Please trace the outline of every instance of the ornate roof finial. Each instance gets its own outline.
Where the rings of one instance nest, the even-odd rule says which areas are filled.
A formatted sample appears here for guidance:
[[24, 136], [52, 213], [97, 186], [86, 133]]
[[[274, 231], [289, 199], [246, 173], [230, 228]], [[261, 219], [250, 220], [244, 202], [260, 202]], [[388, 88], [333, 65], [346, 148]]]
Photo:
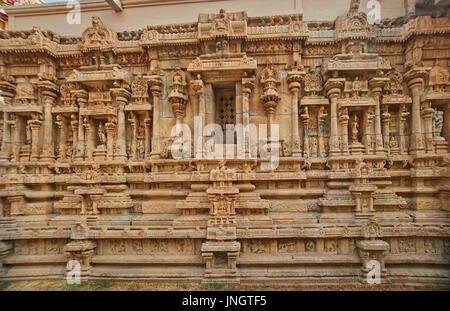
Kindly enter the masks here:
[[352, 14], [357, 14], [359, 10], [360, 2], [360, 0], [351, 0], [349, 13]]
[[95, 28], [99, 28], [103, 26], [103, 22], [101, 21], [100, 17], [96, 16], [92, 16], [92, 26]]

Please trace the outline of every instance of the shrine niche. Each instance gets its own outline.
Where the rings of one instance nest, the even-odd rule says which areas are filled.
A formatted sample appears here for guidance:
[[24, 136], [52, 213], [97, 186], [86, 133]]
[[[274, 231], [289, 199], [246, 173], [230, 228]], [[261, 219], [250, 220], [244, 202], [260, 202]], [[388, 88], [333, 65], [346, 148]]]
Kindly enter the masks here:
[[242, 12], [200, 13], [197, 21], [173, 25], [152, 25], [138, 31], [115, 32], [97, 16], [78, 37], [68, 38], [36, 27], [29, 31], [3, 31], [0, 38], [0, 280], [31, 279], [22, 266], [30, 266], [41, 277], [64, 277], [66, 264], [73, 260], [80, 262], [83, 278], [127, 278], [212, 283], [305, 283], [366, 282], [373, 259], [380, 263], [382, 282], [447, 284], [449, 246], [449, 143], [450, 136], [448, 46], [450, 23], [447, 17], [417, 16], [371, 24], [360, 9], [358, 0], [352, 0], [346, 14], [328, 22], [306, 22], [301, 14], [254, 17]]

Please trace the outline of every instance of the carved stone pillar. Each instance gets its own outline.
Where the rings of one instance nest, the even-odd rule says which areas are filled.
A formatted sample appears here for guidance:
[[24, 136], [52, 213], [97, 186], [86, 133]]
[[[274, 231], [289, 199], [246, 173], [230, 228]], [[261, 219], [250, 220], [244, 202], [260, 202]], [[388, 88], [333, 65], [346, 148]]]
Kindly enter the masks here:
[[420, 110], [420, 90], [421, 86], [418, 82], [411, 87], [412, 97], [412, 115], [410, 144], [410, 148], [411, 152], [416, 153], [422, 152], [424, 149], [424, 143], [422, 127], [421, 121]]
[[398, 131], [399, 136], [400, 154], [408, 154], [408, 148], [407, 144], [406, 135], [408, 135], [405, 130], [407, 119], [410, 113], [409, 112], [404, 104], [400, 107], [399, 114], [399, 133]]
[[121, 101], [119, 104], [118, 111], [118, 122], [117, 149], [117, 153], [114, 157], [114, 158], [119, 160], [126, 161], [127, 157], [125, 148], [126, 144], [126, 135], [125, 122], [125, 118], [124, 107], [126, 103], [125, 101]]
[[375, 117], [375, 116], [372, 110], [368, 110], [366, 113], [365, 117], [365, 121], [364, 123], [365, 125], [363, 129], [364, 131], [364, 140], [365, 152], [366, 154], [370, 154], [373, 150], [372, 149], [372, 141], [375, 139], [373, 131], [373, 125]]
[[198, 133], [195, 137], [196, 141], [194, 143], [194, 147], [195, 149], [194, 154], [196, 158], [203, 158], [204, 153], [203, 146], [203, 130], [205, 126], [206, 107], [204, 89], [204, 84], [199, 74], [196, 80], [191, 80], [191, 86], [197, 95], [198, 101], [198, 113], [199, 113], [198, 117], [200, 121], [199, 123], [193, 125], [196, 127], [193, 132]]
[[301, 118], [303, 125], [303, 140], [304, 144], [303, 149], [303, 155], [304, 157], [308, 157], [310, 156], [309, 139], [309, 114], [307, 105], [304, 109], [303, 113], [301, 114]]
[[43, 127], [44, 125], [43, 153], [41, 159], [45, 161], [50, 161], [55, 159], [54, 151], [53, 136], [53, 127], [52, 108], [55, 102], [57, 96], [54, 92], [48, 91], [43, 91], [42, 94], [44, 105], [44, 121]]
[[19, 153], [21, 144], [20, 139], [20, 133], [18, 129], [17, 118], [16, 120], [17, 116], [14, 114], [10, 115], [10, 120], [8, 121], [10, 125], [12, 141], [11, 151], [11, 160], [12, 162], [19, 161]]
[[[183, 132], [182, 125], [185, 115], [186, 111], [186, 107], [188, 100], [186, 93], [186, 76], [184, 72], [178, 67], [171, 75], [169, 81], [169, 89], [171, 90], [168, 96], [167, 101], [171, 104], [173, 113], [176, 119], [176, 123], [175, 128], [176, 136], [180, 136]], [[177, 142], [179, 148], [184, 142], [179, 141], [179, 139], [175, 139]]]
[[297, 157], [301, 156], [300, 140], [299, 129], [299, 125], [298, 114], [299, 116], [298, 108], [299, 94], [301, 86], [301, 80], [302, 78], [300, 74], [289, 73], [287, 80], [288, 84], [289, 83], [288, 87], [292, 94], [291, 99], [291, 110], [292, 108], [291, 116], [291, 127], [292, 131], [291, 132], [292, 152], [292, 156]]
[[250, 120], [249, 101], [250, 95], [254, 87], [255, 80], [254, 76], [250, 78], [242, 78], [242, 95], [243, 93], [242, 102], [242, 123], [244, 132], [243, 133], [244, 137], [245, 155], [246, 159], [250, 157], [250, 135], [249, 130]]
[[[208, 83], [204, 85], [204, 89], [205, 107], [205, 122], [204, 126], [215, 123], [215, 119], [216, 109], [215, 105], [212, 103], [215, 103], [215, 97], [213, 87], [211, 83]], [[205, 136], [209, 138], [211, 136]]]
[[60, 161], [65, 160], [66, 156], [66, 141], [65, 143], [66, 137], [66, 130], [64, 124], [64, 119], [62, 115], [58, 114], [56, 117], [55, 125], [57, 126], [58, 130], [58, 139], [57, 156], [57, 160]]
[[125, 115], [124, 108], [127, 103], [130, 96], [130, 93], [126, 90], [122, 88], [117, 89], [111, 89], [112, 94], [116, 103], [118, 109], [117, 114], [118, 112], [117, 125], [117, 139], [116, 144], [117, 150], [114, 156], [115, 160], [127, 161], [126, 148], [126, 132]]
[[380, 106], [381, 104], [380, 99], [384, 84], [390, 79], [388, 78], [376, 78], [371, 78], [370, 82], [371, 92], [373, 96], [375, 103], [374, 129], [375, 131], [374, 135], [375, 143], [375, 153], [380, 154], [384, 152], [383, 146], [383, 142], [381, 126], [381, 117]]
[[348, 120], [349, 122], [348, 108], [341, 108], [339, 114], [339, 120], [341, 127], [341, 152], [346, 155], [349, 154], [348, 133]]
[[448, 152], [450, 152], [450, 103], [447, 103], [444, 109], [444, 114], [443, 131], [443, 135], [445, 138], [448, 144]]
[[33, 161], [38, 161], [39, 159], [39, 131], [41, 127], [42, 123], [42, 121], [38, 120], [29, 120], [28, 123], [31, 129], [31, 156], [30, 160]]
[[114, 140], [116, 129], [116, 124], [115, 124], [111, 122], [105, 124], [105, 128], [107, 135], [107, 159], [108, 161], [112, 161], [114, 158]]
[[422, 127], [420, 105], [421, 97], [423, 90], [424, 83], [424, 79], [426, 76], [429, 68], [418, 67], [411, 70], [405, 74], [405, 78], [407, 81], [407, 85], [412, 95], [412, 106], [411, 111], [412, 115], [411, 128], [410, 147], [411, 153], [420, 153], [424, 151], [424, 139]]
[[0, 274], [2, 274], [3, 264], [3, 259], [9, 256], [13, 250], [13, 245], [11, 241], [0, 241]]
[[9, 160], [11, 145], [11, 134], [10, 125], [8, 121], [9, 119], [9, 115], [6, 111], [3, 114], [3, 131], [2, 146], [0, 154], [0, 161], [5, 161]]
[[236, 80], [235, 85], [235, 125], [239, 125], [238, 124], [242, 125], [243, 123], [243, 86], [241, 82]]
[[130, 125], [131, 133], [131, 142], [130, 144], [131, 154], [128, 155], [131, 160], [136, 161], [138, 157], [137, 152], [137, 124], [136, 115], [132, 112], [130, 112], [130, 115], [128, 119]]
[[152, 131], [153, 129], [152, 139], [151, 154], [151, 158], [156, 159], [160, 158], [160, 131], [159, 126], [161, 111], [160, 112], [161, 104], [162, 79], [159, 75], [155, 75], [149, 77], [150, 90], [153, 98], [153, 124]]
[[[12, 146], [11, 125], [9, 121], [9, 115], [7, 112], [3, 112], [3, 132], [2, 147], [0, 151], [0, 161], [6, 161], [10, 159], [11, 152]], [[0, 86], [1, 94], [7, 107], [10, 105], [13, 97], [14, 97], [15, 86], [7, 82], [1, 81]]]
[[389, 153], [390, 151], [389, 143], [390, 139], [390, 119], [391, 115], [388, 110], [388, 106], [386, 105], [385, 105], [381, 116], [382, 124], [383, 140], [384, 148], [385, 152]]
[[325, 127], [326, 118], [328, 115], [324, 106], [321, 106], [318, 113], [318, 132], [319, 130], [318, 137], [319, 135], [318, 140], [319, 140], [318, 145], [318, 153], [319, 157], [324, 157], [326, 156], [325, 145], [324, 141], [325, 131], [324, 127]]
[[95, 147], [94, 127], [88, 120], [84, 120], [88, 122], [83, 123], [85, 138], [85, 158], [90, 161], [94, 160], [93, 159], [93, 152], [95, 148]]
[[426, 153], [434, 153], [433, 134], [432, 122], [434, 111], [434, 110], [431, 106], [431, 102], [427, 101], [422, 104], [422, 109], [421, 109], [423, 120], [423, 130], [425, 137], [425, 141]]
[[144, 119], [144, 123], [145, 137], [144, 146], [145, 150], [144, 151], [144, 155], [145, 159], [146, 159], [150, 158], [151, 138], [152, 121], [148, 115], [147, 118]]
[[327, 93], [327, 95], [330, 99], [330, 111], [331, 115], [330, 128], [331, 133], [330, 134], [330, 139], [329, 143], [330, 147], [330, 155], [340, 155], [340, 148], [338, 126], [337, 103], [338, 98], [340, 95], [342, 86], [346, 79], [340, 78], [331, 78], [326, 82], [325, 86]]
[[70, 122], [72, 133], [73, 140], [72, 145], [72, 158], [74, 159], [76, 156], [76, 150], [78, 143], [78, 127], [79, 123], [75, 114], [72, 114], [71, 117], [71, 122]]
[[[82, 161], [84, 160], [85, 152], [85, 133], [83, 123], [83, 117], [80, 112], [79, 116], [78, 127], [78, 135], [76, 151], [75, 160]], [[78, 90], [74, 92], [74, 94], [77, 102], [80, 109], [86, 107], [88, 99], [88, 92], [87, 92], [83, 90]]]
[[159, 92], [152, 92], [154, 105], [153, 124], [153, 128], [152, 145], [151, 158], [157, 159], [160, 158], [160, 129], [159, 131], [160, 114], [161, 96]]
[[177, 101], [176, 102], [174, 98], [171, 99], [174, 101], [171, 101], [172, 107], [176, 120], [176, 125], [178, 129], [183, 120], [185, 115], [185, 110], [186, 102], [181, 99], [180, 99]]
[[280, 82], [278, 73], [271, 65], [265, 68], [264, 68], [261, 74], [261, 82], [263, 85], [263, 95], [262, 93], [261, 98], [267, 117], [267, 125], [268, 129], [267, 132], [268, 138], [272, 136], [271, 130], [271, 126], [274, 122], [274, 117], [278, 103], [281, 98], [278, 91], [277, 86]]

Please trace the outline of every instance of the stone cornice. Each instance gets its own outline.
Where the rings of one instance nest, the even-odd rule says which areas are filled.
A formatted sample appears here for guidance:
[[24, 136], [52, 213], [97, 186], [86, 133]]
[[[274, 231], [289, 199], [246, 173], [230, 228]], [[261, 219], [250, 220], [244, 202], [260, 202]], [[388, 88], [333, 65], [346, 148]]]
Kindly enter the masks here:
[[[23, 6], [12, 6], [4, 8], [8, 15], [16, 17], [23, 16], [28, 16], [37, 14], [42, 15], [68, 13], [71, 9], [67, 7], [67, 2], [57, 2], [53, 3], [39, 4]], [[159, 6], [163, 5], [186, 4], [196, 3], [211, 2], [211, 0], [121, 0], [124, 9], [138, 7]], [[111, 7], [103, 0], [81, 0], [81, 12], [86, 12], [104, 10], [111, 10]], [[223, 1], [231, 1], [229, 0], [220, 0]]]
[[[67, 55], [79, 54], [83, 51], [95, 50], [112, 50], [116, 53], [137, 52], [143, 47], [185, 45], [197, 45], [206, 40], [214, 40], [218, 37], [239, 38], [248, 41], [287, 40], [304, 40], [306, 45], [315, 45], [334, 44], [340, 40], [347, 40], [354, 38], [378, 42], [403, 42], [415, 36], [450, 33], [450, 21], [449, 17], [435, 18], [428, 16], [419, 16], [400, 27], [385, 28], [369, 25], [362, 13], [355, 17], [350, 16], [340, 17], [336, 20], [336, 27], [332, 30], [327, 23], [324, 30], [318, 23], [303, 23], [301, 14], [275, 15], [271, 21], [268, 17], [247, 17], [246, 12], [235, 12], [229, 13], [225, 12], [217, 14], [202, 14], [208, 19], [203, 18], [193, 23], [176, 25], [152, 26], [138, 32], [140, 34], [133, 40], [120, 40], [116, 33], [101, 23], [100, 19], [96, 18], [99, 26], [86, 28], [80, 38], [73, 38], [67, 42], [76, 44], [62, 44], [63, 39], [53, 32], [42, 30], [37, 27], [30, 31], [7, 31], [1, 35], [0, 44], [0, 52], [46, 52], [55, 57], [63, 57]], [[44, 6], [40, 5], [34, 5], [24, 8], [12, 8], [14, 14], [36, 14], [34, 10], [44, 11], [54, 15], [53, 10], [66, 9], [65, 4], [57, 3]], [[140, 1], [124, 1], [124, 7], [134, 5], [153, 5], [170, 4], [183, 2], [200, 2], [204, 0]], [[108, 34], [105, 44], [85, 38], [90, 33], [95, 33], [97, 28], [105, 29]], [[82, 3], [82, 11], [91, 8], [98, 11], [103, 6], [108, 6], [101, 0], [90, 0]], [[348, 25], [353, 17], [357, 19], [366, 25], [357, 31], [351, 30]], [[222, 20], [224, 29], [216, 29], [217, 25]], [[365, 33], [367, 27], [370, 33]]]

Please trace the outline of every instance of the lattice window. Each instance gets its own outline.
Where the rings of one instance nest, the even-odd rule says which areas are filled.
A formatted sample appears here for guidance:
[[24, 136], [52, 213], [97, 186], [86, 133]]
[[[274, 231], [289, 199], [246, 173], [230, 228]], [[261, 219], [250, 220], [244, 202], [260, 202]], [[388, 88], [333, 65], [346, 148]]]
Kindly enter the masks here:
[[234, 92], [226, 90], [228, 91], [222, 91], [218, 92], [217, 97], [217, 123], [220, 124], [225, 134], [226, 124], [235, 124], [236, 115], [235, 100]]

